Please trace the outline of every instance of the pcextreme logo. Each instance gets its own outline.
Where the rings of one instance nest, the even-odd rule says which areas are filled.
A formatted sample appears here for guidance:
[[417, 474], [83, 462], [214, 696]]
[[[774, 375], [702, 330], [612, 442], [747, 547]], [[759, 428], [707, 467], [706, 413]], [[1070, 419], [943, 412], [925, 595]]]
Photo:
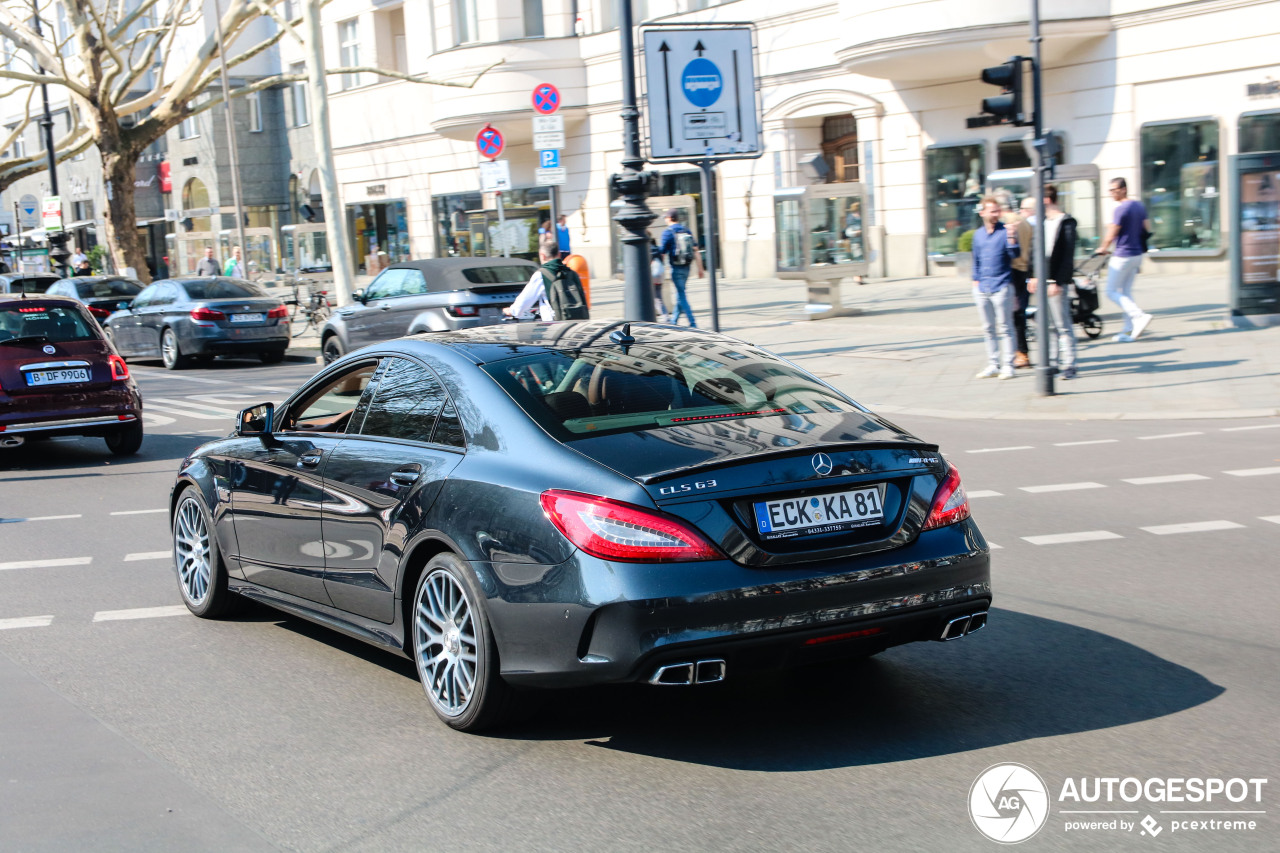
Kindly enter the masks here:
[[1032, 837], [1045, 825], [1049, 812], [1049, 793], [1043, 779], [1034, 771], [1024, 765], [1013, 763], [1005, 763], [991, 766], [977, 777], [970, 789], [969, 810], [973, 824], [980, 832], [991, 840], [1006, 844], [1019, 843]]

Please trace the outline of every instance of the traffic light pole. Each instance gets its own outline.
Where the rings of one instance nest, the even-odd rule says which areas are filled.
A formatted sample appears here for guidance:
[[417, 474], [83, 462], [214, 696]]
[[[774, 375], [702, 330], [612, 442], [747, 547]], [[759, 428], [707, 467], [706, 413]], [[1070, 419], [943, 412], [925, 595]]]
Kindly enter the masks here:
[[1047, 168], [1043, 132], [1043, 113], [1041, 59], [1041, 41], [1039, 11], [1039, 0], [1031, 0], [1030, 26], [1033, 51], [1032, 67], [1033, 87], [1033, 119], [1035, 162], [1033, 185], [1036, 207], [1033, 247], [1034, 277], [1037, 281], [1036, 300], [1038, 327], [1038, 344], [1035, 370], [1039, 395], [1054, 396], [1054, 375], [1057, 371], [1050, 363], [1050, 330], [1052, 326], [1049, 303], [1048, 259], [1045, 250], [1045, 177]]
[[622, 65], [622, 97], [623, 149], [622, 172], [610, 176], [611, 186], [624, 202], [613, 218], [623, 229], [624, 319], [652, 323], [656, 318], [650, 266], [648, 227], [656, 216], [645, 203], [650, 175], [642, 170], [644, 162], [640, 149], [640, 113], [637, 102], [634, 62], [634, 33], [631, 0], [617, 0], [620, 48]]

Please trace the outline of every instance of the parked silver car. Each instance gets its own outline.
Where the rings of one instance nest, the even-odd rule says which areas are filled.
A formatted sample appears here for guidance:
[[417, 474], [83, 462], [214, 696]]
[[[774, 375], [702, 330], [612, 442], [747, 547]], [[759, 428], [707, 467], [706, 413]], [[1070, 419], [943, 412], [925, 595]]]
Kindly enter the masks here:
[[321, 337], [325, 362], [329, 363], [348, 351], [371, 343], [426, 331], [449, 331], [498, 323], [503, 320], [502, 308], [511, 304], [537, 268], [532, 262], [513, 258], [439, 258], [404, 262], [390, 265], [365, 289], [354, 293], [355, 303], [339, 309], [322, 328]]

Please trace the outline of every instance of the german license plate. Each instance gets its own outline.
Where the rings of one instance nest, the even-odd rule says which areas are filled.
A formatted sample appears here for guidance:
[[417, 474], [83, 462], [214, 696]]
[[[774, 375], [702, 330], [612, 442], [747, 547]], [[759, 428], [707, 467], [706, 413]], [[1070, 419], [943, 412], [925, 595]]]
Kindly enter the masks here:
[[265, 321], [265, 314], [261, 313], [243, 313], [239, 314], [230, 314], [230, 322], [234, 324], [251, 323], [257, 323]]
[[754, 503], [754, 507], [758, 529], [764, 539], [775, 539], [840, 531], [876, 524], [882, 521], [884, 516], [882, 497], [879, 487], [874, 486], [828, 494], [804, 497], [795, 497]]
[[483, 318], [493, 318], [502, 316], [502, 308], [486, 306], [479, 309], [479, 316]]
[[88, 382], [90, 378], [90, 372], [88, 368], [64, 368], [29, 372], [26, 374], [28, 386], [37, 386], [83, 382]]

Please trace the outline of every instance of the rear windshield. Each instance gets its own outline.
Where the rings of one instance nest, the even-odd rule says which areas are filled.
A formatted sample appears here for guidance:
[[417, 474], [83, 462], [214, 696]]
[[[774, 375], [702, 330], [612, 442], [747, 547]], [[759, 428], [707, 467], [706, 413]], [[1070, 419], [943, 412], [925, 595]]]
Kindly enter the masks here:
[[259, 297], [268, 295], [255, 284], [247, 281], [222, 279], [224, 280], [182, 282], [183, 286], [192, 300], [197, 300], [227, 298]]
[[76, 306], [29, 306], [13, 305], [0, 308], [0, 346], [6, 341], [22, 338], [43, 338], [52, 343], [94, 339], [98, 337], [95, 325], [91, 323]]
[[494, 362], [483, 367], [533, 419], [561, 440], [685, 424], [745, 418], [861, 411], [856, 404], [810, 375], [772, 355], [751, 347], [710, 343], [699, 345], [633, 345], [626, 354], [616, 347], [586, 349], [576, 352], [552, 352]]
[[139, 283], [126, 279], [101, 279], [93, 281], [79, 281], [76, 285], [78, 295], [82, 298], [107, 297], [134, 297], [141, 291], [142, 287]]
[[481, 267], [463, 268], [463, 274], [468, 282], [479, 284], [526, 283], [531, 277], [535, 267], [520, 265], [498, 265]]
[[13, 293], [45, 293], [50, 286], [60, 280], [55, 276], [37, 276], [39, 277], [15, 278], [10, 280], [9, 291]]

